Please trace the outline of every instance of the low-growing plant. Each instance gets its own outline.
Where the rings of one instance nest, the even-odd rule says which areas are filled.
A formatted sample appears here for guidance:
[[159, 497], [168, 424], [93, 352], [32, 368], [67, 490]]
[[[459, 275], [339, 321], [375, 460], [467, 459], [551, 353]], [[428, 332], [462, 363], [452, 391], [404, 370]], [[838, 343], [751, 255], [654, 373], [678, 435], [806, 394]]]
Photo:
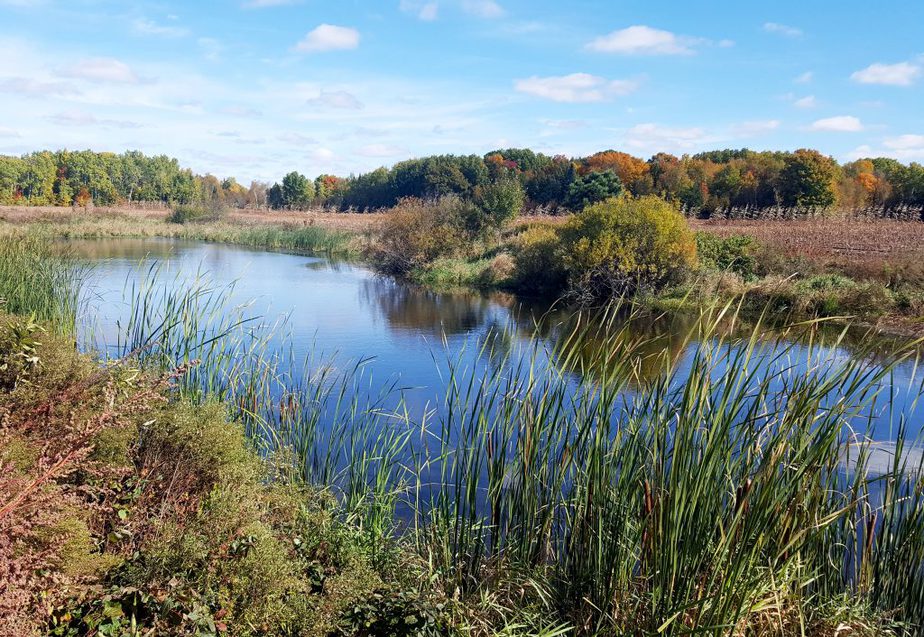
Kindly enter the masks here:
[[178, 204], [173, 207], [167, 219], [169, 223], [181, 224], [192, 223], [200, 223], [220, 221], [226, 214], [225, 208], [220, 204], [216, 202], [206, 202], [208, 203], [185, 204]]
[[709, 269], [736, 274], [746, 281], [750, 281], [756, 278], [756, 272], [757, 260], [755, 254], [755, 242], [751, 237], [744, 235], [734, 235], [727, 237], [720, 237], [707, 232], [696, 232], [697, 256], [702, 267]]

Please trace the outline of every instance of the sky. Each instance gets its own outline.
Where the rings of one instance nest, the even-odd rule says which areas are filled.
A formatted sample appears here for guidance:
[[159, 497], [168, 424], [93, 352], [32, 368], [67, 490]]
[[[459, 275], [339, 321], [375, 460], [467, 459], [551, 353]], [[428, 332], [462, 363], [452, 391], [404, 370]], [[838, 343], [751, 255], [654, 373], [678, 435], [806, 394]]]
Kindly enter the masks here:
[[817, 0], [656, 2], [627, 0], [411, 0], [0, 0], [0, 155], [44, 149], [136, 150], [173, 156], [197, 172], [271, 181], [294, 169], [307, 175], [360, 173], [411, 157], [442, 153], [479, 154], [502, 147], [527, 147], [549, 154], [580, 156], [611, 148], [646, 158], [659, 151], [681, 154], [719, 148], [790, 150], [810, 146], [845, 162], [861, 156], [889, 156], [905, 161], [924, 161], [924, 2], [917, 0]]

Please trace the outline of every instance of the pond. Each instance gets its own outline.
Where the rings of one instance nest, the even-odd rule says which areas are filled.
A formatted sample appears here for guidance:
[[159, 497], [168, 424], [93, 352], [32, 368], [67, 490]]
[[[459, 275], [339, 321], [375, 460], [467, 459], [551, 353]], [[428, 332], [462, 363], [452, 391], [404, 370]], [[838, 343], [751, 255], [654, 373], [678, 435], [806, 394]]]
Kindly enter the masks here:
[[[320, 353], [344, 367], [362, 359], [372, 387], [400, 386], [412, 411], [439, 405], [447, 381], [443, 362], [451, 358], [460, 367], [485, 376], [494, 373], [499, 340], [490, 336], [504, 332], [503, 346], [508, 352], [527, 344], [535, 333], [554, 350], [573, 315], [569, 310], [500, 293], [439, 293], [377, 275], [361, 264], [250, 249], [231, 245], [161, 239], [73, 240], [72, 248], [95, 265], [85, 295], [83, 324], [91, 327], [94, 342], [111, 346], [117, 341], [118, 325], [125, 323], [129, 309], [125, 290], [143, 277], [152, 261], [161, 264], [160, 280], [177, 288], [189, 284], [200, 273], [205, 273], [217, 288], [234, 285], [231, 294], [234, 304], [250, 303], [247, 313], [272, 319], [285, 318], [285, 336], [295, 360]], [[696, 343], [684, 340], [694, 322], [691, 317], [677, 316], [635, 320], [630, 329], [652, 339], [648, 347], [665, 348], [682, 371]], [[914, 362], [898, 364], [890, 380], [897, 393], [896, 404], [909, 412], [911, 434], [921, 431], [915, 400], [920, 393]], [[869, 344], [861, 337], [855, 342], [846, 337], [837, 348], [821, 348], [830, 364], [848, 359]], [[893, 437], [894, 420], [882, 415], [876, 418], [874, 438], [885, 441]], [[807, 352], [802, 344], [794, 344], [790, 358]], [[578, 364], [567, 373], [579, 376]], [[658, 372], [641, 368], [641, 374]]]

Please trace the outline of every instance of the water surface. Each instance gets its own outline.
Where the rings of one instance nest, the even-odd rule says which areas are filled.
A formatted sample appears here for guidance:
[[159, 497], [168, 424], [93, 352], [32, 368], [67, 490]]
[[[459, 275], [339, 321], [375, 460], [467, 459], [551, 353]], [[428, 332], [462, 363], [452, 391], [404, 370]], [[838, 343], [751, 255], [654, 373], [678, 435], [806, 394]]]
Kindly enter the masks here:
[[[117, 324], [125, 322], [129, 309], [124, 290], [145, 275], [150, 262], [161, 264], [160, 281], [177, 286], [189, 285], [197, 276], [206, 275], [216, 287], [233, 286], [232, 298], [235, 304], [251, 303], [247, 312], [270, 319], [285, 318], [285, 335], [297, 360], [321, 352], [343, 367], [364, 359], [372, 387], [396, 385], [405, 389], [405, 398], [413, 410], [439, 404], [446, 380], [441, 362], [449, 358], [477, 374], [495, 374], [498, 351], [512, 351], [527, 344], [536, 332], [552, 348], [567, 333], [571, 311], [501, 293], [485, 294], [471, 292], [439, 293], [377, 275], [362, 265], [317, 257], [299, 256], [228, 245], [163, 239], [74, 240], [71, 247], [94, 263], [91, 285], [87, 289], [83, 322], [93, 325], [94, 341], [112, 346], [117, 342]], [[642, 336], [653, 339], [649, 348], [664, 348], [683, 370], [696, 344], [683, 340], [693, 324], [692, 317], [675, 316], [638, 320], [630, 327]], [[909, 411], [919, 391], [913, 362], [897, 366], [891, 381], [897, 392], [897, 405]], [[864, 337], [855, 342], [848, 338], [837, 348], [823, 350], [832, 365], [856, 355], [856, 348], [868, 345]], [[886, 441], [893, 437], [893, 420], [883, 413], [876, 418], [875, 438]], [[797, 342], [790, 353], [790, 364], [800, 365], [799, 357], [808, 351]], [[920, 420], [914, 412], [912, 419], [912, 433], [920, 432]], [[655, 365], [641, 373], [654, 376], [658, 370]], [[572, 368], [567, 373], [577, 375], [582, 373]], [[554, 364], [554, 353], [546, 363]]]

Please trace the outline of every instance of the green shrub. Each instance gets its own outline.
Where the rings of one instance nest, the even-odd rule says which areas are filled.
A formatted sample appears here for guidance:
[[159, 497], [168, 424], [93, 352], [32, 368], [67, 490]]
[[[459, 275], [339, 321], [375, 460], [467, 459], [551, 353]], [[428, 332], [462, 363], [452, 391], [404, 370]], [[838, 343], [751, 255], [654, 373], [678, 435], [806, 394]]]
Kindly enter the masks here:
[[561, 259], [559, 235], [555, 228], [548, 225], [532, 225], [518, 236], [513, 245], [515, 264], [513, 276], [514, 284], [517, 288], [526, 292], [541, 293], [553, 293], [561, 291], [564, 287], [566, 278]]
[[681, 213], [671, 204], [656, 196], [647, 196], [638, 198], [614, 198], [589, 207], [569, 221], [561, 230], [563, 258], [572, 290], [580, 297], [590, 300], [599, 300], [636, 292], [657, 290], [678, 282], [696, 265], [696, 241]]
[[737, 235], [726, 237], [719, 237], [707, 232], [697, 232], [696, 236], [697, 254], [701, 266], [707, 269], [734, 273], [747, 281], [754, 280], [756, 276], [757, 261], [755, 255], [755, 242], [751, 236]]
[[368, 255], [378, 271], [395, 275], [405, 275], [438, 259], [458, 253], [464, 243], [463, 220], [469, 212], [470, 204], [466, 204], [456, 197], [444, 197], [431, 202], [415, 199], [404, 199], [383, 218]]
[[225, 212], [224, 208], [217, 204], [183, 204], [174, 206], [170, 214], [167, 219], [169, 223], [181, 224], [192, 223], [200, 223], [220, 221], [225, 216]]

